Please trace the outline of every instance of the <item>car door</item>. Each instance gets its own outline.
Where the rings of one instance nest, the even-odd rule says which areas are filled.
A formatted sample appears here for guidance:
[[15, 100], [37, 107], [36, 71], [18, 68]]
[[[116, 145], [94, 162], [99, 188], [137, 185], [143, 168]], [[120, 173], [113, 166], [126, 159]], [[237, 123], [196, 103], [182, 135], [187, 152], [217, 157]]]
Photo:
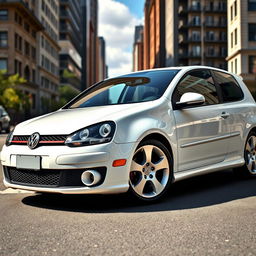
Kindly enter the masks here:
[[[210, 71], [206, 69], [199, 69], [188, 72], [181, 80], [176, 87], [173, 93], [172, 100], [176, 125], [178, 165], [178, 171], [185, 171], [222, 162], [225, 158], [227, 153], [227, 139], [229, 136], [229, 128], [224, 114], [221, 107], [218, 90], [215, 85]], [[175, 102], [179, 101], [181, 96], [187, 92], [201, 93], [205, 98], [205, 103], [200, 106], [196, 106], [179, 109], [175, 109]]]
[[228, 144], [228, 157], [233, 158], [243, 154], [244, 141], [243, 139], [246, 128], [247, 121], [246, 120], [248, 113], [248, 104], [242, 100], [244, 100], [244, 96], [243, 92], [235, 78], [231, 74], [218, 71], [212, 71], [213, 76], [221, 91], [223, 104], [222, 108], [224, 113], [225, 112], [227, 116], [227, 121], [229, 126], [230, 134], [230, 138]]

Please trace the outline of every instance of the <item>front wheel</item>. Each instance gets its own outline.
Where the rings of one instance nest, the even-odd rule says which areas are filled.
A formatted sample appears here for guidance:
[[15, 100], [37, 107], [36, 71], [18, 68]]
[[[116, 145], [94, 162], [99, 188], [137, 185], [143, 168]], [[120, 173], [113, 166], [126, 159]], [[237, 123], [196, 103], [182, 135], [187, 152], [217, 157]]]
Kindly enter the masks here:
[[239, 168], [237, 168], [234, 170], [236, 174], [249, 177], [256, 177], [256, 133], [251, 131], [247, 138], [244, 150], [244, 155], [245, 163], [243, 167]]
[[159, 199], [163, 197], [167, 190], [172, 180], [173, 175], [172, 168], [172, 159], [171, 155], [168, 150], [161, 142], [154, 140], [149, 140], [141, 143], [138, 147], [134, 154], [130, 170], [129, 179], [130, 188], [130, 192], [138, 199], [145, 201], [154, 201]]

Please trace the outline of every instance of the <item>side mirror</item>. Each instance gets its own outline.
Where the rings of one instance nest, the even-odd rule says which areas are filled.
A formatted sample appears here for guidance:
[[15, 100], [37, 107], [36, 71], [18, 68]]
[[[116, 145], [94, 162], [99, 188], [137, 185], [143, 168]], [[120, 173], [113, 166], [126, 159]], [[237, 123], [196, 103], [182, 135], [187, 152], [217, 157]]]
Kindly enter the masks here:
[[175, 104], [177, 109], [180, 109], [185, 107], [194, 106], [203, 105], [205, 102], [205, 97], [202, 95], [197, 93], [187, 92], [189, 93], [185, 93], [181, 96], [180, 101]]

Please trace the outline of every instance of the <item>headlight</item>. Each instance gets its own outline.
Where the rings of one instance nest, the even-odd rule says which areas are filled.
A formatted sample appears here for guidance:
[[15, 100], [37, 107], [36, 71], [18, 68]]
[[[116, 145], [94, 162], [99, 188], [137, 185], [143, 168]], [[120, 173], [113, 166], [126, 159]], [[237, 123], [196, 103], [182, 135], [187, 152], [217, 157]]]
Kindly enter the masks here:
[[12, 131], [8, 134], [8, 135], [6, 139], [5, 145], [8, 146], [11, 144], [13, 138], [13, 134], [14, 130]]
[[106, 143], [111, 141], [113, 137], [115, 130], [116, 126], [114, 122], [110, 121], [106, 122], [104, 122], [93, 125], [90, 126], [77, 131], [67, 137], [65, 144], [71, 147], [80, 146], [92, 145]]

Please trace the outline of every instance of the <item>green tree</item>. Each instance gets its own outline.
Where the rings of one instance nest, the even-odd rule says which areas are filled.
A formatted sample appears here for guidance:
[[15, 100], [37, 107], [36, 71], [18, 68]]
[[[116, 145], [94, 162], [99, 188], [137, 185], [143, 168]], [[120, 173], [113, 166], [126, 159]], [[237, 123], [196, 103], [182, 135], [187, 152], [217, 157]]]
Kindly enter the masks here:
[[58, 106], [61, 107], [64, 105], [76, 96], [77, 96], [79, 92], [78, 92], [74, 89], [71, 87], [67, 85], [63, 85], [65, 86], [60, 86], [59, 88], [60, 98]]
[[22, 84], [26, 82], [26, 80], [18, 75], [19, 74], [11, 75], [7, 75], [5, 70], [0, 70], [0, 105], [2, 105], [8, 109], [12, 109], [19, 110], [24, 108], [28, 103], [29, 105], [29, 100], [27, 96], [23, 94], [20, 90], [17, 89], [17, 85]]

